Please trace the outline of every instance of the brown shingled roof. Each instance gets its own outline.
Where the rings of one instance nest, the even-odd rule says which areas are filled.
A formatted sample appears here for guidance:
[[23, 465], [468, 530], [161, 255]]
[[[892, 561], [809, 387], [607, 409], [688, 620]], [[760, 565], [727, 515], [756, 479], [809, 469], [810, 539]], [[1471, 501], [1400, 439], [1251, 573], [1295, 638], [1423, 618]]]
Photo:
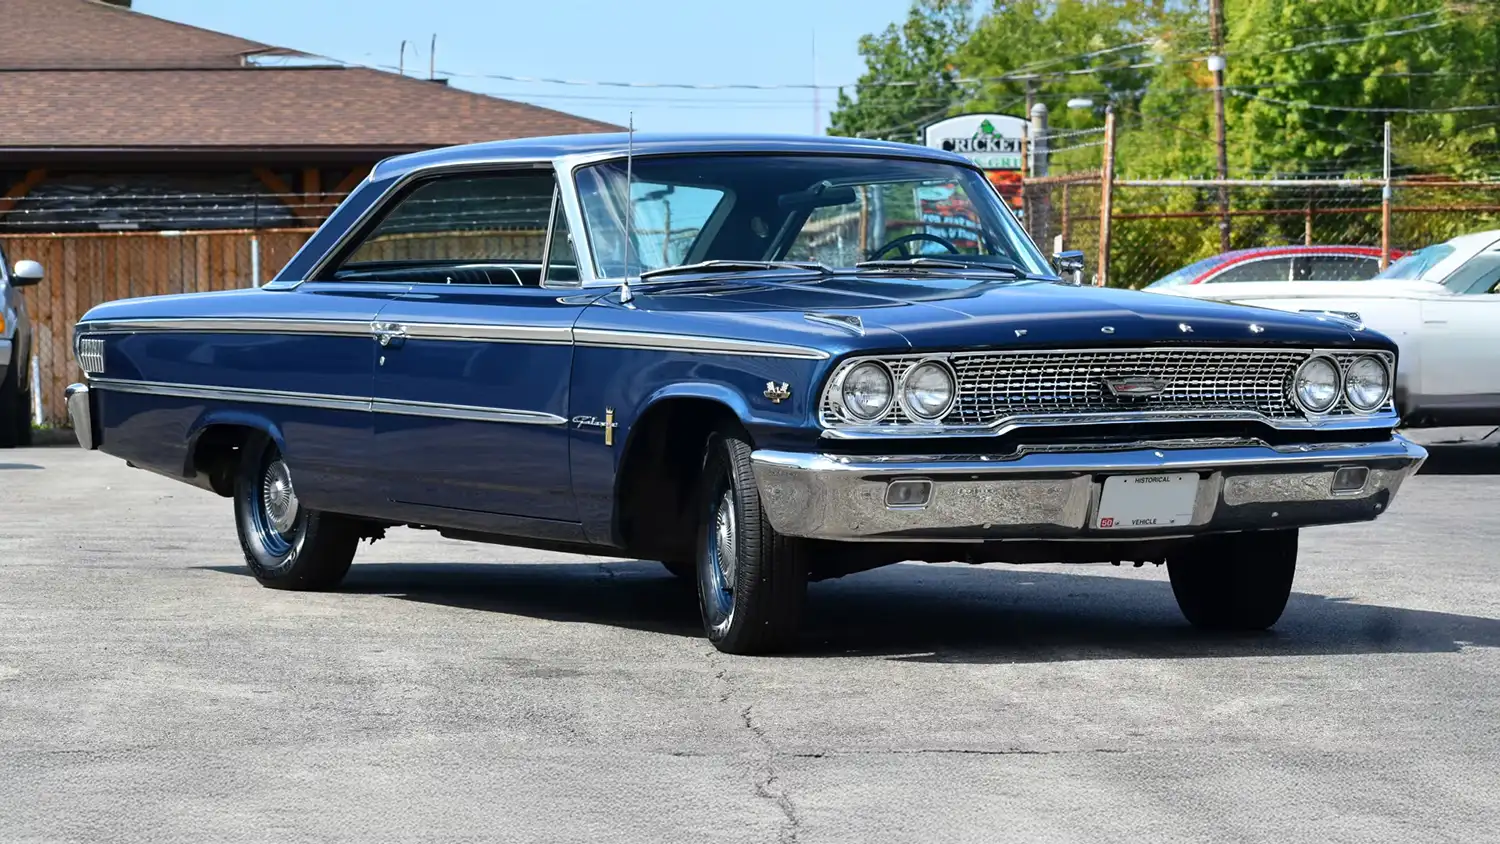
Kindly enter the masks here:
[[335, 67], [300, 68], [254, 67], [244, 62], [244, 55], [278, 48], [163, 20], [93, 0], [0, 0], [0, 99], [6, 119], [0, 122], [0, 150], [51, 148], [275, 148], [322, 147], [412, 149], [493, 139], [615, 130], [620, 127], [535, 106], [450, 88], [444, 84], [370, 69]]

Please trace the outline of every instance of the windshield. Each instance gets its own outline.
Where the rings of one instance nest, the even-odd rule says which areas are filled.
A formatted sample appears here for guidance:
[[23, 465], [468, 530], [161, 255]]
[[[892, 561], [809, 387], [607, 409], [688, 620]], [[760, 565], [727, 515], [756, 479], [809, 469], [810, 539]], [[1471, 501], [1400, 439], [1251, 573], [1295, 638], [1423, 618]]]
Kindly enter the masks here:
[[864, 261], [922, 258], [957, 259], [965, 263], [1017, 268], [1025, 274], [1050, 277], [1055, 275], [979, 172], [946, 163], [879, 158], [800, 155], [737, 154], [665, 156], [635, 159], [630, 176], [631, 234], [627, 242], [625, 201], [627, 178], [625, 161], [614, 161], [581, 169], [576, 180], [597, 276], [609, 279], [698, 262], [795, 261], [848, 269]]
[[1441, 243], [1419, 249], [1390, 264], [1385, 270], [1377, 274], [1374, 278], [1385, 279], [1420, 280], [1432, 268], [1455, 251], [1455, 247], [1446, 243]]

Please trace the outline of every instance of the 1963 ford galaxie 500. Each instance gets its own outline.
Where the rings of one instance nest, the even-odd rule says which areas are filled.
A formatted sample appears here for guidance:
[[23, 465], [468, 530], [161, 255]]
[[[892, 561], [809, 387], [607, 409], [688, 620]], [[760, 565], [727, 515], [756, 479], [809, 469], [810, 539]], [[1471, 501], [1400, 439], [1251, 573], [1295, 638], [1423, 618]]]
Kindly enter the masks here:
[[[591, 136], [494, 143], [413, 154], [383, 162], [264, 288], [111, 302], [90, 310], [76, 328], [76, 351], [87, 380], [67, 396], [79, 443], [232, 498], [246, 563], [266, 587], [326, 590], [345, 577], [359, 541], [404, 524], [462, 538], [539, 548], [661, 560], [671, 572], [695, 580], [707, 637], [726, 652], [762, 652], [794, 645], [808, 582], [902, 561], [1166, 563], [1181, 610], [1198, 626], [1264, 629], [1280, 617], [1292, 586], [1300, 527], [1376, 519], [1426, 453], [1396, 434], [1391, 392], [1395, 345], [1344, 320], [1063, 283], [986, 180], [966, 159], [930, 149], [856, 139]], [[1080, 255], [1062, 254], [1057, 268], [1071, 272]]]

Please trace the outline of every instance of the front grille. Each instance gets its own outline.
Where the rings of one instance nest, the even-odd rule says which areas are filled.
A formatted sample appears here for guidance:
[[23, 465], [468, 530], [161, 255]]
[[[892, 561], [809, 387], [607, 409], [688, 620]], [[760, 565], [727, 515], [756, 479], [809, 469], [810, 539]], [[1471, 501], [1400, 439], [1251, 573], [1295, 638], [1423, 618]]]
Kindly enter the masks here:
[[[1274, 421], [1303, 419], [1305, 415], [1291, 398], [1291, 383], [1297, 367], [1314, 354], [1313, 350], [1180, 348], [1150, 349], [956, 353], [942, 356], [952, 365], [958, 380], [958, 399], [940, 425], [984, 428], [1016, 416], [1153, 413], [1252, 414]], [[1106, 379], [1140, 377], [1161, 381], [1164, 389], [1154, 396], [1116, 397], [1106, 386]], [[820, 408], [824, 425], [847, 426], [857, 423], [847, 418], [826, 391]], [[881, 357], [899, 381], [903, 373], [928, 355]], [[884, 418], [862, 426], [908, 425], [914, 423], [897, 403]], [[1344, 370], [1366, 352], [1329, 352]], [[1353, 413], [1341, 403], [1328, 416], [1347, 416]]]

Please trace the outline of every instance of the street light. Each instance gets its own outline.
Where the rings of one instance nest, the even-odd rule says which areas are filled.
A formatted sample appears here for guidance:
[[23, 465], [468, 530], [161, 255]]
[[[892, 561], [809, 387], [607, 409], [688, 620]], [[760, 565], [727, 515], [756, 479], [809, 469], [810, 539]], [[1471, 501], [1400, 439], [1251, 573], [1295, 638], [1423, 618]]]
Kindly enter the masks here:
[[1066, 108], [1075, 110], [1086, 109], [1091, 109], [1095, 106], [1093, 99], [1086, 97], [1076, 97], [1068, 100], [1066, 104]]

